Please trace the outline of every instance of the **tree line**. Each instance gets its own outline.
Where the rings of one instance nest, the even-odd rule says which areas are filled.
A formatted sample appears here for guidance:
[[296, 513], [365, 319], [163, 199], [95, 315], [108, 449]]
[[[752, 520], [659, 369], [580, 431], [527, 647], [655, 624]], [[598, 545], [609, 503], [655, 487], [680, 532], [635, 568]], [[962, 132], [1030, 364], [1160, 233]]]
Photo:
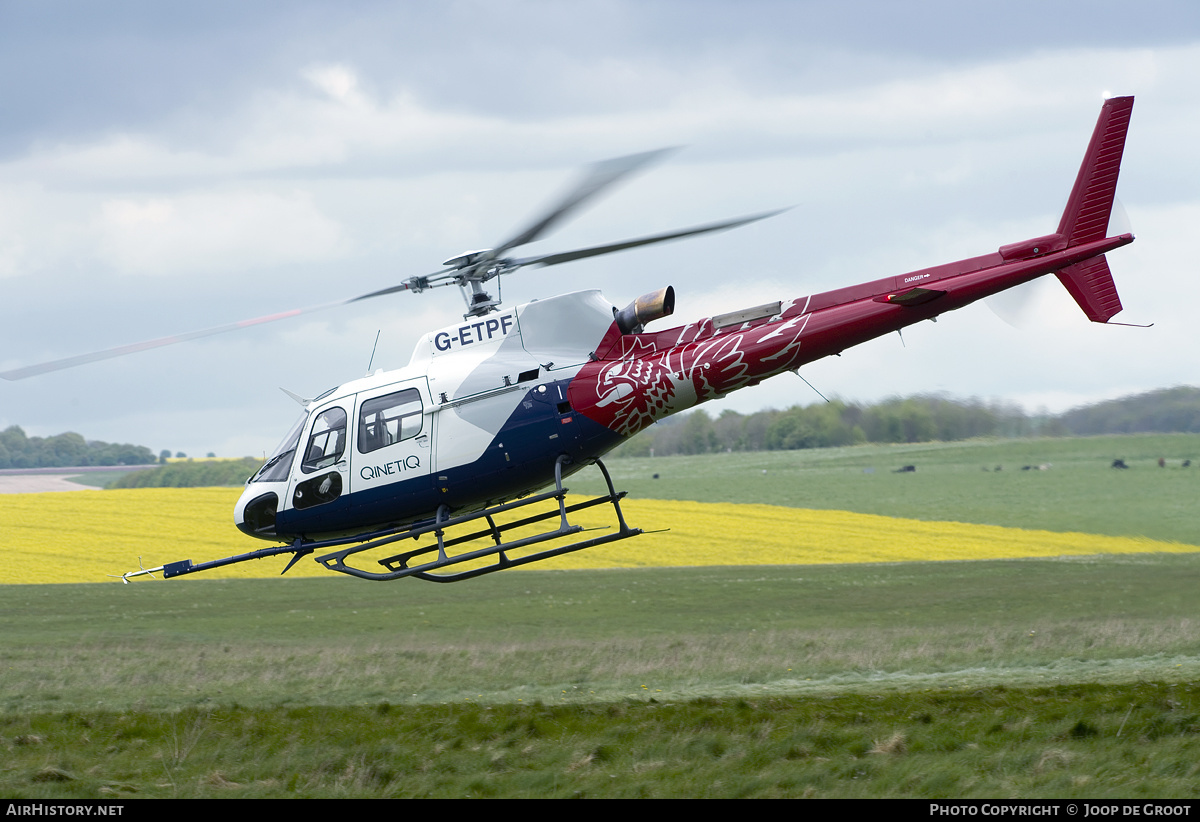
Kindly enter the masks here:
[[109, 483], [106, 488], [189, 487], [241, 486], [262, 464], [262, 460], [254, 458], [230, 459], [177, 462], [161, 465], [157, 469], [129, 473]]
[[[744, 414], [729, 409], [713, 417], [704, 407], [682, 416], [666, 418], [619, 448], [615, 457], [815, 448], [871, 443], [903, 443], [958, 440], [982, 437], [1070, 436], [1151, 432], [1200, 432], [1200, 388], [1183, 386], [1083, 406], [1058, 415], [1029, 414], [1013, 403], [923, 395], [890, 398], [872, 405], [840, 401]], [[142, 465], [161, 461], [146, 447], [86, 440], [73, 431], [48, 438], [28, 437], [18, 425], [0, 431], [0, 468], [19, 468]]]
[[835, 447], [868, 443], [906, 443], [960, 440], [981, 437], [1065, 436], [1149, 432], [1200, 432], [1200, 388], [1179, 387], [1092, 404], [1057, 415], [1029, 414], [1013, 403], [930, 395], [890, 398], [872, 405], [837, 401], [743, 414], [729, 409], [714, 417], [703, 408], [661, 421], [619, 448], [614, 456], [642, 456]]
[[14, 425], [0, 432], [0, 468], [28, 468], [138, 465], [155, 463], [157, 459], [149, 448], [127, 444], [113, 444], [97, 441], [88, 441], [80, 434], [69, 432], [49, 437], [28, 437], [22, 428]]

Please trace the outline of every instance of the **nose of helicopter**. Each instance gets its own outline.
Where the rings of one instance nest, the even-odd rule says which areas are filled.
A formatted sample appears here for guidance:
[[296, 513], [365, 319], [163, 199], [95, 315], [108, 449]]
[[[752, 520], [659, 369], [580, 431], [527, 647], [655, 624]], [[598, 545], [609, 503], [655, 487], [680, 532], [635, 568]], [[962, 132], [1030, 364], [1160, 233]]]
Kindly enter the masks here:
[[236, 527], [247, 535], [258, 538], [272, 540], [276, 539], [276, 530], [275, 525], [279, 499], [277, 491], [262, 487], [268, 483], [252, 483], [248, 484], [235, 507], [234, 520]]

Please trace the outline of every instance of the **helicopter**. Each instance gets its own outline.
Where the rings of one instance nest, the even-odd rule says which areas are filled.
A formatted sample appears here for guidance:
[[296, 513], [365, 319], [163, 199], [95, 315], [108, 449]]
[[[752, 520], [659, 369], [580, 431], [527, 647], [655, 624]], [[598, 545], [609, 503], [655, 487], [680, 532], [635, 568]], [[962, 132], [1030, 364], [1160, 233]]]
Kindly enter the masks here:
[[[203, 563], [186, 560], [120, 574], [123, 581], [160, 572], [166, 579], [260, 558], [291, 555], [282, 574], [308, 555], [326, 569], [368, 580], [416, 579], [452, 583], [644, 534], [628, 524], [602, 456], [658, 420], [889, 333], [1053, 272], [1091, 322], [1108, 323], [1122, 308], [1105, 255], [1135, 240], [1131, 233], [1106, 236], [1134, 97], [1106, 99], [1056, 232], [1002, 246], [995, 252], [821, 293], [745, 308], [665, 330], [647, 331], [646, 326], [673, 314], [676, 294], [669, 285], [618, 308], [593, 289], [567, 293], [506, 309], [499, 298], [498, 279], [527, 266], [545, 266], [738, 227], [780, 213], [770, 212], [586, 249], [526, 258], [509, 257], [509, 251], [537, 239], [602, 191], [664, 155], [661, 150], [600, 163], [547, 212], [497, 248], [467, 252], [445, 261], [443, 270], [348, 300], [0, 373], [10, 380], [383, 295], [457, 285], [466, 303], [463, 321], [420, 337], [408, 365], [352, 380], [311, 399], [291, 395], [304, 407], [299, 420], [246, 483], [233, 515], [238, 530], [274, 545]], [[591, 465], [601, 472], [608, 492], [583, 501], [568, 499], [564, 479]], [[616, 527], [592, 536], [577, 521], [577, 512], [598, 506], [611, 508]]]

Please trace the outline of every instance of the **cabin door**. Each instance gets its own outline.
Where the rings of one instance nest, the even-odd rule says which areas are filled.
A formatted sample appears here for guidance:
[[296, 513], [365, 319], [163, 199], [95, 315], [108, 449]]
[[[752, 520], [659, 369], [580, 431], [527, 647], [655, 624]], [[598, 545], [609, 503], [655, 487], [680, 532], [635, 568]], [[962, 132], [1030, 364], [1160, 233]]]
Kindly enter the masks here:
[[428, 413], [430, 406], [426, 378], [420, 378], [358, 393], [355, 404], [354, 441], [351, 458], [350, 486], [353, 494], [369, 507], [376, 507], [384, 497], [392, 499], [410, 490], [417, 493], [428, 490], [432, 459], [433, 423], [435, 415]]

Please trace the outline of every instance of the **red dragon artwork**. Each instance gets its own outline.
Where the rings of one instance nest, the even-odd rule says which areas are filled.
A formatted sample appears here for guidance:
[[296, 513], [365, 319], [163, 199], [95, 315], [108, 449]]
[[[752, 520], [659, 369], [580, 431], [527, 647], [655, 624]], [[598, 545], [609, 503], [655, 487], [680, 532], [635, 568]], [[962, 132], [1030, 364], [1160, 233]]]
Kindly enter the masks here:
[[586, 365], [570, 387], [571, 406], [590, 418], [623, 435], [631, 436], [659, 419], [796, 367], [801, 337], [809, 317], [806, 301], [777, 303], [750, 312], [767, 313], [753, 321], [724, 325], [720, 316], [666, 331], [622, 336], [615, 324], [597, 349], [596, 360]]

